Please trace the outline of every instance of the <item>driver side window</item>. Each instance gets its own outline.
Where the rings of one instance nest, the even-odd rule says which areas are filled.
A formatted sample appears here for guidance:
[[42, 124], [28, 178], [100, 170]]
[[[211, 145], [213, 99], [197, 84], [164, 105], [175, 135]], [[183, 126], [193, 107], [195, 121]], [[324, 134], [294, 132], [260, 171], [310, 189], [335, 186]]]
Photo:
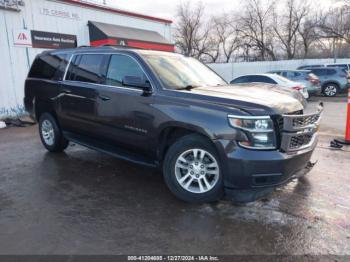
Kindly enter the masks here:
[[122, 87], [123, 85], [123, 78], [126, 76], [130, 76], [137, 77], [142, 79], [142, 81], [146, 81], [146, 77], [139, 65], [134, 59], [128, 56], [124, 55], [118, 55], [120, 54], [116, 55], [111, 55], [106, 77], [106, 85]]

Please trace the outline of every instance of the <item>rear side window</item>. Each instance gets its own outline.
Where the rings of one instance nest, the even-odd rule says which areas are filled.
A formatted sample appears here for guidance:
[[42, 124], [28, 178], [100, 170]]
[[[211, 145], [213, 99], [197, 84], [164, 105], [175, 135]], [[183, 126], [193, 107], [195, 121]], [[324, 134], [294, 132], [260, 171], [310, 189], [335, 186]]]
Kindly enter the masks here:
[[118, 86], [123, 86], [122, 82], [124, 77], [127, 76], [132, 76], [141, 78], [144, 81], [146, 81], [146, 77], [143, 71], [138, 63], [132, 58], [128, 56], [124, 55], [112, 55], [110, 61], [107, 73], [106, 79], [106, 83], [107, 85]]
[[329, 64], [331, 65], [327, 65], [327, 67], [339, 67], [344, 69], [348, 69], [348, 65], [346, 64]]
[[284, 77], [288, 77], [288, 73], [286, 72], [281, 72], [283, 73], [278, 75], [282, 75]]
[[250, 82], [259, 82], [264, 83], [277, 84], [277, 82], [270, 78], [266, 76], [260, 76], [256, 75], [258, 76], [250, 76], [249, 78]]
[[286, 75], [282, 75], [285, 77], [291, 79], [299, 79], [304, 76], [305, 76], [305, 73], [303, 72], [296, 72], [290, 71], [289, 73], [288, 71]]
[[327, 71], [329, 70], [326, 69], [312, 69], [312, 71], [314, 74], [324, 76], [322, 75], [327, 75]]
[[245, 83], [250, 82], [249, 79], [249, 77], [247, 76], [243, 76], [239, 77], [231, 81], [230, 83], [233, 84]]
[[276, 71], [271, 72], [272, 74], [283, 75], [284, 72]]
[[51, 54], [45, 54], [47, 55], [42, 55], [37, 57], [34, 61], [30, 70], [28, 77], [32, 78], [49, 79], [54, 79], [56, 78], [56, 74], [60, 74], [58, 72], [62, 62], [66, 60], [66, 55], [64, 54], [53, 55]]
[[76, 81], [86, 82], [91, 83], [101, 83], [102, 79], [102, 70], [103, 70], [102, 66], [104, 55], [94, 54], [88, 54], [86, 55], [79, 55], [74, 58], [71, 63], [69, 67], [67, 76], [67, 80]]
[[327, 75], [333, 75], [337, 73], [336, 70], [332, 69], [328, 70], [327, 71]]

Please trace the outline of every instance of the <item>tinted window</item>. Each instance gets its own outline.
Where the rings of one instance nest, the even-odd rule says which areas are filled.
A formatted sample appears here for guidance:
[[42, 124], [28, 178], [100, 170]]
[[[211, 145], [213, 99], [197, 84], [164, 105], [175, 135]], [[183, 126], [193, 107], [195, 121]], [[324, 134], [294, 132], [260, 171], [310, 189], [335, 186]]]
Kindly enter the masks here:
[[287, 78], [294, 79], [299, 79], [306, 75], [305, 72], [288, 72]]
[[123, 86], [122, 82], [124, 77], [127, 76], [132, 76], [141, 78], [144, 81], [146, 81], [146, 77], [139, 65], [134, 59], [128, 56], [124, 55], [112, 55], [110, 61], [107, 73], [106, 80], [106, 84], [108, 85], [119, 86]]
[[336, 74], [336, 70], [332, 69], [328, 70], [327, 71], [327, 75], [332, 75]]
[[304, 66], [301, 66], [296, 69], [301, 69], [299, 70], [304, 69], [310, 69], [318, 67], [323, 67], [323, 65], [308, 65]]
[[331, 65], [327, 65], [327, 67], [339, 67], [344, 69], [348, 69], [348, 68], [347, 64], [329, 64]]
[[101, 83], [102, 77], [101, 73], [102, 69], [102, 64], [104, 56], [96, 54], [91, 54], [87, 55], [79, 55], [75, 57], [70, 66], [68, 72], [67, 79], [69, 80], [86, 82], [93, 83]]
[[268, 72], [268, 73], [280, 75], [283, 75], [284, 72], [276, 71], [270, 71], [272, 72]]
[[61, 62], [58, 68], [57, 69], [55, 77], [55, 79], [59, 80], [63, 80], [64, 75], [66, 68], [68, 64], [69, 55], [67, 54], [59, 54], [61, 55], [57, 55], [61, 58]]
[[327, 75], [327, 71], [329, 70], [325, 69], [312, 69], [312, 72], [317, 75], [322, 75], [320, 76], [324, 75]]
[[254, 75], [256, 76], [250, 76], [249, 78], [250, 82], [259, 82], [266, 83], [277, 84], [274, 80], [266, 76]]
[[33, 78], [50, 79], [54, 79], [55, 75], [56, 75], [56, 71], [59, 67], [62, 61], [65, 59], [66, 55], [54, 55], [46, 54], [48, 55], [44, 55], [37, 57], [33, 63], [28, 76]]
[[249, 77], [250, 76], [243, 76], [239, 77], [231, 81], [231, 84], [245, 83], [250, 82]]

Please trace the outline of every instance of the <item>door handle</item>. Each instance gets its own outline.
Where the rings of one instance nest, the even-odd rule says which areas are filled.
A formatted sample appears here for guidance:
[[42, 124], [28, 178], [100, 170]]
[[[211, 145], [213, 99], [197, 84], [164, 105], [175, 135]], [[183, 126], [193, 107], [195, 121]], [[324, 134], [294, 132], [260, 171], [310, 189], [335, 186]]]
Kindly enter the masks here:
[[68, 94], [72, 93], [72, 91], [68, 89], [63, 89], [62, 92], [66, 94]]
[[105, 96], [101, 95], [99, 95], [99, 98], [104, 101], [106, 101], [110, 100], [110, 97]]

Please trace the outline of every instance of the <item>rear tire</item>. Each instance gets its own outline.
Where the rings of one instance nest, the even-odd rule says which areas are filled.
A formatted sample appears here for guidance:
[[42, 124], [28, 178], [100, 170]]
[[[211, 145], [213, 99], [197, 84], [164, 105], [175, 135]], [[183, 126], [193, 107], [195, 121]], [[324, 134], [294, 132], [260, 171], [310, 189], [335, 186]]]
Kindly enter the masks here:
[[168, 150], [164, 159], [163, 168], [163, 173], [164, 179], [168, 187], [176, 197], [184, 201], [194, 203], [201, 203], [218, 201], [222, 198], [224, 193], [223, 178], [223, 173], [221, 167], [219, 158], [215, 148], [207, 139], [199, 135], [194, 134], [183, 137], [174, 143]]
[[62, 132], [58, 125], [56, 120], [51, 114], [47, 113], [43, 113], [40, 117], [39, 122], [39, 132], [42, 143], [47, 150], [51, 152], [61, 152], [67, 148], [69, 143], [69, 141], [63, 137]]
[[330, 84], [326, 84], [323, 88], [323, 92], [324, 96], [328, 97], [332, 97], [336, 96], [339, 91], [338, 92], [339, 88], [338, 85], [333, 83], [328, 83]]

